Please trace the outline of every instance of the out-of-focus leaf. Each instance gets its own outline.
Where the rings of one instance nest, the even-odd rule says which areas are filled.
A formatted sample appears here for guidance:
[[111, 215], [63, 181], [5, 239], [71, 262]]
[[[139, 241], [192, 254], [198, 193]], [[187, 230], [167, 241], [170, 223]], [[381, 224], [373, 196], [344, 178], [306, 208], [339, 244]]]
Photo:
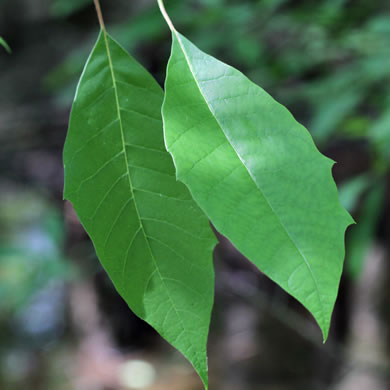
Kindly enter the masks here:
[[174, 158], [178, 178], [188, 186], [195, 199], [221, 233], [227, 236], [235, 246], [267, 275], [303, 304], [313, 314], [321, 328], [326, 340], [344, 259], [344, 234], [346, 228], [353, 220], [340, 204], [335, 184], [331, 172], [333, 162], [319, 153], [306, 129], [296, 122], [288, 110], [279, 104], [263, 90], [235, 69], [202, 52], [171, 26], [173, 39], [172, 51], [167, 70], [166, 93], [163, 109], [164, 129], [167, 148]]
[[356, 138], [361, 138], [367, 135], [368, 130], [372, 124], [372, 120], [371, 120], [365, 116], [359, 116], [355, 115], [357, 116], [352, 116], [347, 119], [343, 122], [342, 127], [340, 130], [339, 134], [345, 135], [349, 137]]
[[352, 89], [336, 96], [332, 99], [319, 106], [310, 127], [311, 127], [311, 133], [317, 142], [325, 142], [332, 133], [336, 131], [338, 126], [346, 116], [350, 114], [362, 98], [356, 90]]
[[377, 120], [375, 124], [371, 128], [369, 133], [370, 139], [374, 144], [376, 148], [383, 157], [385, 159], [390, 163], [390, 110], [385, 112], [379, 120]]
[[10, 47], [5, 40], [1, 37], [0, 38], [0, 46], [4, 46], [3, 47], [9, 54], [11, 53], [11, 49]]
[[50, 10], [53, 16], [60, 17], [65, 17], [83, 8], [88, 5], [92, 4], [92, 0], [54, 0], [52, 2]]
[[85, 67], [75, 97], [64, 151], [65, 183], [64, 197], [71, 201], [83, 225], [93, 241], [98, 256], [118, 291], [135, 313], [151, 325], [193, 364], [203, 381], [207, 385], [207, 367], [206, 348], [214, 291], [214, 277], [212, 255], [216, 240], [207, 219], [193, 200], [187, 188], [176, 180], [174, 164], [164, 145], [161, 115], [163, 91], [151, 75], [109, 36], [102, 31]]
[[375, 230], [383, 203], [385, 191], [385, 183], [381, 181], [376, 184], [367, 194], [357, 220], [357, 226], [351, 231], [349, 235], [346, 265], [347, 272], [352, 278], [356, 278], [360, 275], [366, 256], [375, 236]]
[[350, 213], [354, 211], [357, 206], [359, 199], [363, 192], [367, 189], [371, 182], [370, 178], [367, 174], [363, 174], [347, 181], [340, 186], [339, 187], [339, 191], [340, 201], [343, 207], [350, 212]]

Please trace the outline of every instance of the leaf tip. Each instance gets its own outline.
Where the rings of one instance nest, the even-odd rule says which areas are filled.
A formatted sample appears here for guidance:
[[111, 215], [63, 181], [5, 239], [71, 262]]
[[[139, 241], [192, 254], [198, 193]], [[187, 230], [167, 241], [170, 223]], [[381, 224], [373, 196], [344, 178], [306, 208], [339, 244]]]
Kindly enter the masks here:
[[323, 340], [323, 344], [325, 344], [328, 338], [329, 334], [329, 326], [328, 326], [325, 328], [320, 329], [322, 330]]
[[204, 389], [207, 390], [208, 390], [208, 376], [207, 371], [206, 373], [201, 375], [201, 379], [203, 383]]

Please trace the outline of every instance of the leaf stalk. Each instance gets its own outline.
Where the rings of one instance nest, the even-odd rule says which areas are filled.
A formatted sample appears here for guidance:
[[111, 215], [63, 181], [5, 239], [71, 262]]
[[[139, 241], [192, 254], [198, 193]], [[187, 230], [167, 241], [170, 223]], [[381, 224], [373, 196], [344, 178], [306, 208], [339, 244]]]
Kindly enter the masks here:
[[99, 0], [94, 0], [94, 2], [98, 18], [101, 29], [105, 32], [105, 26], [104, 21], [100, 4]]
[[163, 0], [157, 0], [158, 5], [160, 9], [161, 13], [166, 21], [169, 27], [172, 32], [176, 32], [176, 30], [165, 8], [165, 6], [163, 2]]

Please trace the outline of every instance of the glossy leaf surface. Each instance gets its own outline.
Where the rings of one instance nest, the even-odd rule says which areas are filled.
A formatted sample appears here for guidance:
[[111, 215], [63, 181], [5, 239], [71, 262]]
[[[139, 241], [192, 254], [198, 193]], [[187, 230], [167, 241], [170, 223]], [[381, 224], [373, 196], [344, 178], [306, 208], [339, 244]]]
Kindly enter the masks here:
[[193, 364], [203, 380], [207, 384], [206, 345], [214, 292], [214, 280], [212, 253], [216, 241], [207, 219], [193, 200], [186, 187], [176, 180], [174, 166], [171, 157], [164, 147], [161, 111], [163, 92], [152, 76], [103, 31], [90, 56], [80, 80], [72, 110], [69, 129], [64, 152], [65, 178], [64, 196], [72, 202], [81, 221], [93, 242], [99, 258], [118, 291], [135, 313], [150, 324], [168, 341], [185, 355]]
[[333, 162], [318, 151], [308, 131], [296, 121], [287, 109], [238, 71], [201, 51], [171, 26], [173, 33], [173, 42], [166, 82], [166, 93], [163, 109], [165, 140], [167, 148], [174, 158], [178, 178], [188, 186], [194, 198], [220, 232], [228, 237], [236, 247], [267, 275], [303, 304], [315, 317], [326, 340], [343, 265], [344, 255], [344, 235], [346, 227], [354, 221], [341, 206], [331, 171]]

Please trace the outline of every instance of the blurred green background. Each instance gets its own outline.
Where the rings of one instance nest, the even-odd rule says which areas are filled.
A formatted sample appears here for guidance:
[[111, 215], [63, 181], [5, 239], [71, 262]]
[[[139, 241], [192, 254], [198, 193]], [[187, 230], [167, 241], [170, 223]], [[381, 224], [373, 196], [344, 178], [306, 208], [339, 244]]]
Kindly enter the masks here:
[[[320, 332], [307, 312], [253, 267], [222, 237], [215, 253], [216, 279], [216, 299], [209, 345], [210, 383], [211, 390], [388, 390], [390, 386], [390, 291], [389, 286], [390, 210], [390, 4], [387, 0], [165, 0], [166, 6], [177, 28], [203, 50], [238, 68], [290, 109], [296, 118], [310, 130], [320, 150], [337, 162], [333, 171], [340, 190], [341, 201], [359, 223], [348, 230], [346, 264], [328, 343], [322, 345]], [[0, 47], [0, 390], [36, 390], [201, 389], [201, 384], [188, 363], [149, 328], [135, 317], [116, 293], [97, 260], [91, 244], [68, 203], [62, 201], [63, 172], [61, 159], [69, 112], [78, 78], [99, 31], [92, 0], [0, 0], [0, 34], [12, 49], [11, 55]], [[154, 0], [101, 0], [108, 31], [125, 47], [163, 84], [170, 47], [170, 35]]]

